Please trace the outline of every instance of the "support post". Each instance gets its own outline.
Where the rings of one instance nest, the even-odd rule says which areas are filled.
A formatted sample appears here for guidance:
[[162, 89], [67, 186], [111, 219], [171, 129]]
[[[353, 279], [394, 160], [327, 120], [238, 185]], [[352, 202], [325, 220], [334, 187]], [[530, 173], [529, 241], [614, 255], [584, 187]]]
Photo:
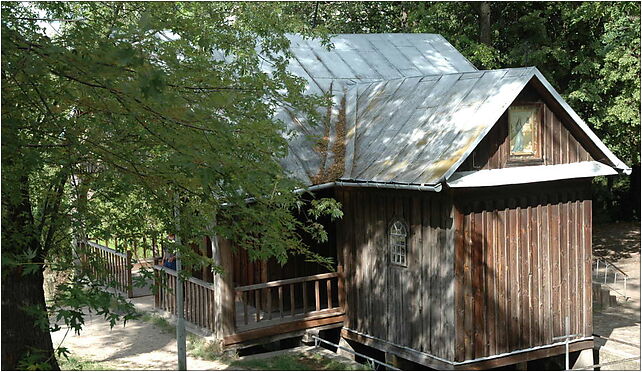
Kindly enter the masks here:
[[399, 360], [397, 355], [393, 354], [394, 353], [385, 352], [385, 362], [388, 364], [397, 368], [399, 368], [400, 364]]
[[[154, 304], [156, 309], [160, 308], [160, 273], [157, 269], [153, 268], [154, 276], [154, 282], [155, 282], [154, 286], [156, 289], [154, 292]], [[160, 264], [159, 259], [158, 257], [154, 256], [153, 259], [153, 265], [155, 266]]]
[[[351, 359], [351, 360], [355, 360], [354, 348], [349, 343], [345, 338], [341, 337], [340, 337], [338, 345], [341, 347], [337, 349], [337, 354], [344, 357]], [[343, 348], [348, 350], [348, 351], [341, 349]]]
[[[186, 334], [184, 316], [184, 282], [181, 276], [182, 265], [181, 264], [181, 252], [180, 247], [177, 247], [175, 254], [176, 262], [177, 281], [176, 292], [177, 321], [176, 330], [177, 343], [178, 365], [178, 370], [182, 371], [187, 370], [186, 361]], [[176, 228], [175, 239], [177, 246], [180, 246], [181, 242], [179, 234], [180, 228], [179, 218], [180, 219], [178, 204], [178, 196], [176, 193], [175, 198], [174, 213]]]
[[344, 311], [345, 309], [345, 295], [344, 278], [344, 274], [343, 265], [339, 265], [337, 266], [338, 278], [338, 295], [339, 305]]
[[565, 369], [566, 371], [570, 370], [569, 353], [569, 344], [570, 336], [569, 338], [570, 332], [570, 321], [568, 315], [565, 319], [565, 332], [567, 336], [565, 342]]
[[[594, 349], [586, 349], [580, 351], [578, 357], [573, 365], [572, 369], [585, 369], [589, 367], [594, 365], [595, 360], [594, 359]], [[594, 368], [589, 369], [594, 371]]]

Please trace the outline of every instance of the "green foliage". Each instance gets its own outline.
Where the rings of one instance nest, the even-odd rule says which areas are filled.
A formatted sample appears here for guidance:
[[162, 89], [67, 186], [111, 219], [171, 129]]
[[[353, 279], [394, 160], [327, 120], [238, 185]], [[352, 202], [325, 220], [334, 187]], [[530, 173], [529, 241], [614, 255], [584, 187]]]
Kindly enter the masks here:
[[191, 356], [206, 360], [226, 362], [231, 362], [234, 358], [223, 352], [220, 342], [211, 341], [193, 334], [188, 334], [187, 339], [187, 350]]
[[320, 354], [304, 353], [286, 353], [268, 358], [244, 360], [239, 360], [231, 362], [231, 367], [253, 370], [368, 370], [367, 366], [357, 366], [350, 364], [342, 363], [336, 360], [330, 359]]
[[115, 370], [112, 368], [105, 363], [95, 362], [76, 357], [76, 356], [71, 355], [65, 358], [58, 358], [59, 365], [61, 370], [68, 371], [96, 371]]
[[[40, 272], [44, 265], [53, 270], [69, 270], [82, 252], [73, 242], [89, 236], [103, 239], [117, 237], [131, 242], [175, 232], [183, 242], [177, 246], [187, 267], [210, 264], [188, 247], [203, 236], [215, 234], [238, 241], [256, 258], [276, 257], [283, 263], [290, 254], [309, 254], [299, 235], [301, 225], [294, 215], [299, 197], [290, 192], [302, 185], [287, 177], [278, 161], [287, 153], [283, 123], [273, 120], [275, 107], [286, 106], [317, 121], [316, 107], [325, 101], [325, 97], [303, 96], [304, 82], [286, 72], [289, 42], [283, 33], [290, 28], [300, 28], [298, 19], [286, 13], [284, 4], [170, 2], [34, 3], [2, 3], [2, 201], [3, 279], [15, 272], [28, 277]], [[117, 299], [119, 315], [108, 306], [108, 295], [103, 295], [98, 286], [109, 282], [90, 281], [80, 268], [73, 279], [60, 287], [47, 312], [77, 332], [82, 328], [82, 307], [103, 315], [112, 325], [132, 318], [135, 314]], [[271, 66], [268, 74], [261, 65]]]
[[146, 313], [142, 315], [141, 320], [148, 322], [160, 328], [163, 332], [171, 334], [175, 334], [176, 332], [175, 326], [170, 323], [167, 319], [161, 316], [153, 314]]

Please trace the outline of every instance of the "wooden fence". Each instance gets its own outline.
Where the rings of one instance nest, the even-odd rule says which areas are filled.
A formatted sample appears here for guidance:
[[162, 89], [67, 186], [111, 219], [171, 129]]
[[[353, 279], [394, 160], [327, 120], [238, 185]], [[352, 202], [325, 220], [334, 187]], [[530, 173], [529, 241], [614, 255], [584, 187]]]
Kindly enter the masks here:
[[[215, 330], [215, 288], [213, 284], [192, 277], [184, 281], [184, 316], [186, 320], [201, 327], [206, 328], [214, 332]], [[156, 278], [155, 308], [159, 308], [177, 315], [177, 307], [175, 294], [177, 286], [177, 271], [158, 265], [153, 266]]]
[[90, 276], [99, 280], [107, 282], [115, 289], [127, 295], [128, 298], [133, 297], [132, 276], [131, 270], [132, 264], [132, 259], [131, 252], [122, 253], [109, 248], [94, 242], [87, 241], [85, 247], [86, 250], [82, 259], [88, 270]]
[[296, 320], [327, 316], [343, 313], [343, 292], [342, 283], [338, 272], [321, 274], [243, 286], [234, 288], [237, 307], [236, 312], [236, 324], [237, 332], [255, 328], [279, 324]]

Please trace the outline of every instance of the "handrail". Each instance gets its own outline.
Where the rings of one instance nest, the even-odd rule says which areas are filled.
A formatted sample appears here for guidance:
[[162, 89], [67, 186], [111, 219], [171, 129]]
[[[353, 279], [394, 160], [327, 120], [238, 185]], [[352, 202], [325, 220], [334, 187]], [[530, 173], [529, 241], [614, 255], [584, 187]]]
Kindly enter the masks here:
[[[238, 330], [244, 327], [261, 327], [261, 324], [270, 324], [308, 318], [322, 315], [326, 316], [331, 312], [343, 311], [343, 303], [344, 299], [341, 270], [340, 266], [337, 272], [333, 272], [242, 286], [234, 288], [235, 299], [239, 313], [238, 319], [241, 323], [236, 325]], [[336, 281], [336, 287], [332, 283]], [[310, 287], [313, 283], [312, 292]], [[337, 290], [333, 291], [334, 286]]]
[[154, 305], [155, 307], [177, 315], [179, 306], [177, 302], [175, 290], [180, 285], [184, 288], [183, 305], [183, 312], [185, 320], [197, 326], [206, 328], [213, 332], [217, 330], [216, 320], [220, 317], [220, 309], [216, 306], [219, 300], [216, 295], [216, 287], [212, 284], [193, 277], [189, 277], [182, 281], [179, 280], [177, 271], [158, 265], [153, 265], [155, 280], [158, 289], [155, 294], [154, 299]]
[[605, 262], [605, 263], [618, 271], [626, 277], [629, 278], [629, 275], [627, 274], [618, 267], [613, 263], [609, 260], [606, 259], [602, 257], [593, 257], [594, 260], [599, 260]]
[[95, 267], [90, 268], [89, 275], [94, 278], [101, 279], [113, 279], [116, 284], [114, 288], [125, 293], [129, 299], [133, 297], [133, 287], [131, 267], [132, 267], [131, 258], [131, 251], [127, 251], [126, 253], [122, 253], [97, 243], [86, 240], [81, 244], [85, 243], [89, 248], [87, 252], [82, 255], [87, 262], [89, 254], [100, 259], [100, 266], [104, 269], [105, 273], [99, 273]]
[[[626, 299], [630, 298], [626, 295], [627, 289], [627, 282], [630, 276], [627, 274], [610, 261], [602, 257], [594, 257], [593, 259], [595, 262], [595, 268], [592, 275], [593, 280], [595, 283], [595, 277], [602, 275], [599, 271], [600, 269], [600, 262], [602, 262], [604, 267], [604, 279], [603, 284], [600, 280], [600, 284], [607, 286], [611, 290], [622, 296]], [[617, 283], [618, 277], [618, 273], [620, 273], [622, 278], [621, 279], [623, 283], [623, 290], [622, 292], [614, 287]], [[607, 283], [609, 268], [613, 269], [613, 287]]]
[[[192, 277], [190, 277], [184, 280], [195, 284], [213, 289], [215, 288], [214, 284]], [[164, 266], [157, 265], [153, 265], [153, 268], [157, 270], [161, 270], [166, 272], [168, 274], [176, 277], [178, 276], [176, 271], [171, 269]]]
[[317, 280], [334, 278], [339, 276], [339, 272], [333, 272], [331, 273], [326, 273], [294, 278], [274, 281], [243, 286], [235, 287], [235, 291], [240, 292], [259, 289], [277, 287], [290, 284], [294, 284], [309, 281]]
[[127, 258], [127, 256], [125, 253], [119, 252], [106, 246], [96, 243], [90, 241], [86, 241], [87, 244], [95, 248], [103, 250], [115, 255], [125, 258]]

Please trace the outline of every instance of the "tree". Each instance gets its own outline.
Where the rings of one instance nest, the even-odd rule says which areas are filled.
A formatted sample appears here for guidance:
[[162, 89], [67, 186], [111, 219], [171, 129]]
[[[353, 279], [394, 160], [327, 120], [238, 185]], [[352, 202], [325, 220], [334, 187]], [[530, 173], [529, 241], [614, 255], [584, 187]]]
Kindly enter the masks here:
[[[2, 286], [2, 369], [58, 368], [49, 332], [64, 323], [75, 331], [82, 329], [82, 309], [87, 307], [114, 323], [134, 316], [131, 308], [124, 307], [125, 317], [112, 312], [109, 296], [91, 289], [93, 284], [80, 274], [60, 287], [60, 294], [47, 303], [43, 291], [43, 269], [66, 270], [74, 264], [73, 239], [114, 229], [135, 236], [150, 216], [157, 220], [157, 229], [174, 225], [171, 216], [177, 194], [184, 217], [174, 231], [186, 238], [215, 233], [234, 239], [258, 258], [276, 257], [282, 263], [293, 253], [308, 253], [296, 230], [305, 226], [291, 213], [302, 201], [290, 191], [299, 185], [285, 175], [277, 160], [287, 152], [282, 123], [272, 120], [275, 107], [286, 106], [314, 120], [322, 97], [303, 96], [304, 83], [286, 72], [289, 43], [283, 32], [298, 21], [283, 12], [281, 4], [217, 3], [104, 3], [2, 3]], [[138, 207], [133, 213], [117, 214], [121, 207]], [[220, 224], [211, 226], [215, 214]], [[260, 66], [270, 65], [269, 74]]]

